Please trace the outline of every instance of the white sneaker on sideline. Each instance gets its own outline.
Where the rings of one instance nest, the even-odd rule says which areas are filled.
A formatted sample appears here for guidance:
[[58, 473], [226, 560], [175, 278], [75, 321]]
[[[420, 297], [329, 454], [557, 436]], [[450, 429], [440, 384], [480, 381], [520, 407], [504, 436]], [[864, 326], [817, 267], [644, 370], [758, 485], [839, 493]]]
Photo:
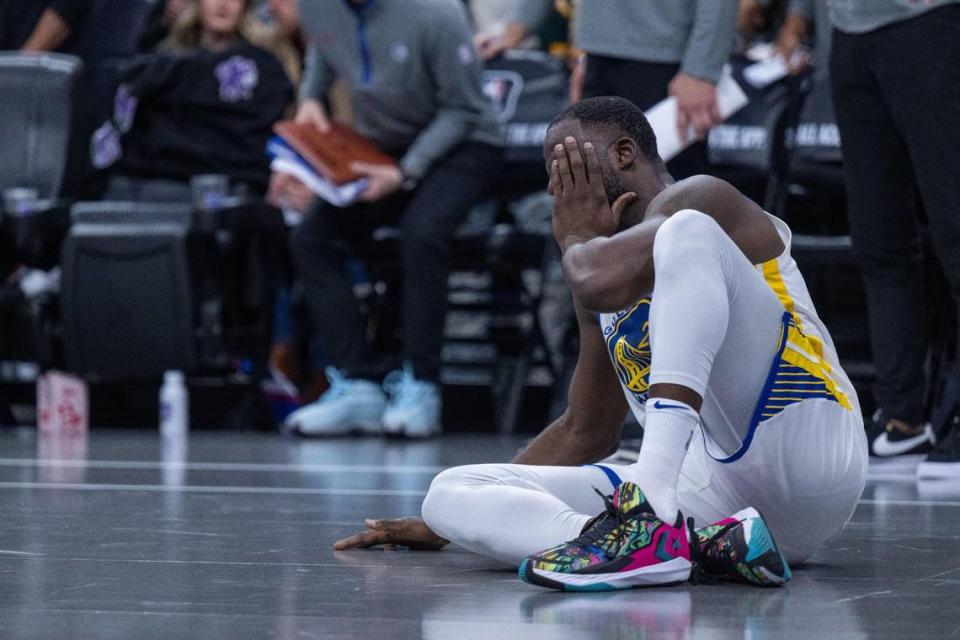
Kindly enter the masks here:
[[330, 384], [329, 389], [320, 396], [318, 400], [299, 409], [288, 416], [284, 423], [284, 429], [306, 435], [316, 435], [323, 436], [344, 435], [358, 430], [368, 434], [381, 434], [383, 430], [381, 421], [388, 401], [381, 387], [373, 382], [361, 379], [349, 379], [336, 369], [331, 367], [326, 369], [326, 374]]
[[384, 383], [384, 388], [390, 396], [390, 400], [383, 414], [382, 420], [384, 431], [390, 435], [403, 435], [413, 438], [424, 438], [437, 435], [443, 430], [440, 422], [442, 409], [442, 395], [440, 386], [434, 383], [416, 379], [410, 366], [405, 364], [403, 371], [396, 371], [388, 375]]

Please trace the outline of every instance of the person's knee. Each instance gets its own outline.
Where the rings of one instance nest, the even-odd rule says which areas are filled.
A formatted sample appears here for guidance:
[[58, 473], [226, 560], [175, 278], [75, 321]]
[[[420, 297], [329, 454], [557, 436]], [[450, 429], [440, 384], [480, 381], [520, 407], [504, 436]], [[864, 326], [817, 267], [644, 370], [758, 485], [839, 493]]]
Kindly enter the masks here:
[[298, 275], [313, 274], [318, 266], [325, 268], [330, 267], [340, 269], [345, 257], [345, 253], [341, 245], [332, 239], [314, 233], [302, 226], [292, 230], [288, 243], [290, 256]]
[[688, 266], [690, 257], [707, 254], [710, 248], [726, 237], [724, 231], [713, 218], [699, 211], [688, 209], [675, 213], [664, 222], [658, 230], [655, 238], [653, 250], [654, 265], [657, 270], [675, 265], [682, 267]]
[[460, 540], [469, 535], [473, 523], [469, 510], [469, 502], [464, 494], [473, 488], [487, 483], [481, 469], [484, 465], [468, 465], [448, 469], [437, 475], [433, 480], [421, 508], [421, 517], [428, 526], [439, 535], [453, 541]]
[[304, 264], [315, 254], [318, 249], [316, 240], [301, 226], [291, 231], [288, 243], [290, 254], [294, 263], [298, 269], [302, 269]]

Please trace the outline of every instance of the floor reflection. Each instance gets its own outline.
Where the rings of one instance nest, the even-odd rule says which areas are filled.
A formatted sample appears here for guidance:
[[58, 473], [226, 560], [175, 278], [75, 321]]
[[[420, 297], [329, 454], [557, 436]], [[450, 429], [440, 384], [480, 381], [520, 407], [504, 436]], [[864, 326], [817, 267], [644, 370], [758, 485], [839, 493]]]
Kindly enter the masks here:
[[73, 433], [60, 433], [38, 432], [37, 439], [37, 458], [41, 463], [38, 468], [38, 481], [46, 483], [83, 483], [86, 478], [86, 462], [88, 458], [88, 451], [89, 441], [87, 432]]
[[[499, 592], [481, 594], [456, 590], [448, 591], [442, 601], [424, 612], [422, 623], [422, 636], [431, 640], [471, 640], [475, 638], [521, 637], [525, 640], [553, 639], [557, 640], [595, 638], [606, 640], [640, 638], [654, 640], [711, 639], [847, 638], [855, 640], [868, 637], [852, 599], [845, 599], [844, 594], [831, 584], [802, 577], [785, 589], [760, 589], [748, 586], [728, 585], [681, 586], [606, 593], [577, 594], [506, 588]], [[824, 604], [811, 616], [811, 597]]]
[[923, 500], [946, 501], [953, 501], [960, 500], [960, 478], [950, 478], [946, 479], [919, 479], [917, 485], [918, 496]]

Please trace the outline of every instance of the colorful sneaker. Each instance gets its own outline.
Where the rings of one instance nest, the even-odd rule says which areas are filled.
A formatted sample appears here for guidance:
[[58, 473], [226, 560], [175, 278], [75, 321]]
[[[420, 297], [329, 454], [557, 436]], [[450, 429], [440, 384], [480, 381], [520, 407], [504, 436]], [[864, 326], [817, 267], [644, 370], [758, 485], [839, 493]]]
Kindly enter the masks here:
[[[781, 586], [791, 579], [791, 572], [783, 555], [777, 546], [762, 516], [754, 508], [747, 508], [728, 518], [697, 530], [691, 551], [695, 564], [692, 576], [694, 582], [720, 580], [742, 582], [765, 587]], [[688, 525], [693, 529], [692, 522]]]
[[687, 533], [681, 514], [673, 527], [657, 517], [638, 486], [628, 481], [617, 486], [612, 496], [605, 496], [598, 491], [604, 501], [605, 511], [588, 523], [581, 535], [576, 539], [525, 559], [519, 569], [520, 579], [531, 584], [568, 591], [605, 591], [635, 587], [678, 583], [689, 579], [692, 567]]
[[438, 435], [442, 430], [441, 422], [442, 402], [441, 388], [437, 384], [417, 379], [409, 365], [405, 365], [402, 371], [395, 371], [388, 375], [383, 385], [390, 398], [389, 402], [383, 414], [382, 422], [385, 433], [389, 435], [403, 435], [413, 438], [422, 438]]
[[326, 373], [330, 386], [316, 401], [299, 409], [288, 416], [284, 423], [284, 429], [289, 432], [298, 432], [304, 435], [318, 435], [325, 436], [344, 435], [358, 430], [364, 433], [373, 434], [382, 433], [381, 419], [386, 405], [386, 398], [380, 386], [368, 380], [347, 378], [335, 368], [327, 368]]

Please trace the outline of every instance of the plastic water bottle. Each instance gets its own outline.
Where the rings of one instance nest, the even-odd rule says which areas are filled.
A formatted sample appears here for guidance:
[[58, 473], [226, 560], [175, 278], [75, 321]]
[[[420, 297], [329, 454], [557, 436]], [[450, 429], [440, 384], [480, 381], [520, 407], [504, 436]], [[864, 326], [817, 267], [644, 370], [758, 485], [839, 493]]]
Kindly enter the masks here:
[[183, 372], [179, 371], [167, 371], [164, 375], [164, 381], [159, 394], [160, 434], [165, 435], [176, 435], [185, 434], [189, 427], [189, 398]]

